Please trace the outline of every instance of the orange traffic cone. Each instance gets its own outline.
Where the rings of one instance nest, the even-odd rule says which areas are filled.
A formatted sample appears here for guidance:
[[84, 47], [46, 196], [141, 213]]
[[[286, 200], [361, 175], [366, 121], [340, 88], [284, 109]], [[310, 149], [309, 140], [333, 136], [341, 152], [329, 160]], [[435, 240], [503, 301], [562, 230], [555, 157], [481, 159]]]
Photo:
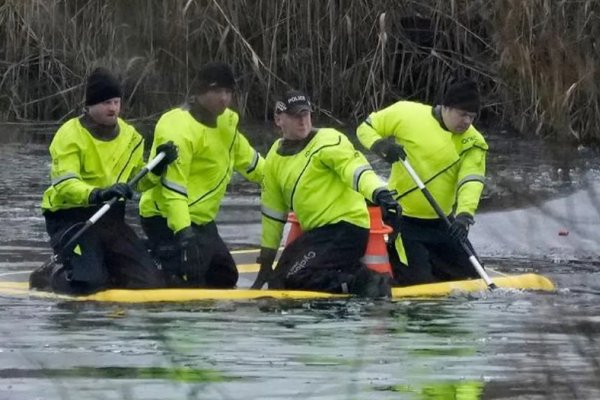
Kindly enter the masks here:
[[287, 236], [285, 246], [289, 245], [292, 242], [302, 234], [302, 230], [298, 221], [295, 215], [295, 213], [291, 212], [288, 215], [288, 222], [290, 225], [290, 229]]
[[392, 228], [383, 224], [380, 207], [374, 206], [369, 206], [370, 224], [370, 234], [366, 252], [362, 260], [366, 265], [370, 269], [380, 273], [389, 274], [390, 277], [393, 277], [392, 269], [389, 260], [385, 239], [385, 235], [392, 232]]

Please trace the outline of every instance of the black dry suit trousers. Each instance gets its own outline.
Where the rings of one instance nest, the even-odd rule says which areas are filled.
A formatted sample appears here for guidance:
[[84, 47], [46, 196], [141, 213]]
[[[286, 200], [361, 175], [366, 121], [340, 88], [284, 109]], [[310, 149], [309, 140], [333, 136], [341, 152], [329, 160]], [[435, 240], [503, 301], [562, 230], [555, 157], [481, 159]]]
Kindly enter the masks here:
[[[269, 282], [269, 288], [278, 289], [312, 290], [336, 293], [348, 293], [363, 294], [365, 286], [372, 282], [374, 275], [380, 275], [367, 269], [360, 259], [365, 255], [369, 237], [369, 229], [362, 228], [346, 222], [341, 222], [313, 229], [304, 233], [285, 248], [280, 258]], [[375, 296], [388, 294], [376, 292]]]
[[402, 286], [443, 281], [448, 281], [480, 277], [469, 261], [468, 256], [459, 243], [450, 238], [447, 226], [442, 219], [427, 220], [403, 216], [401, 223], [401, 236], [407, 260], [408, 266], [401, 263], [393, 245], [388, 247], [389, 253], [394, 275], [394, 285]]
[[[51, 288], [56, 292], [72, 294], [86, 294], [108, 288], [123, 288], [132, 289], [155, 288], [164, 286], [163, 276], [142, 242], [133, 230], [124, 220], [124, 203], [120, 202], [113, 205], [111, 209], [80, 237], [75, 248], [64, 258], [64, 268], [52, 274], [50, 282]], [[80, 229], [88, 218], [99, 209], [95, 208], [81, 208], [44, 213], [46, 228], [51, 240], [51, 244], [55, 252], [60, 251], [72, 235]]]
[[192, 224], [196, 237], [196, 243], [199, 249], [200, 257], [195, 266], [195, 275], [203, 281], [201, 282], [188, 281], [185, 269], [190, 267], [183, 264], [181, 258], [181, 253], [172, 231], [168, 226], [166, 218], [158, 217], [141, 218], [142, 227], [149, 239], [149, 245], [154, 255], [159, 261], [167, 277], [168, 285], [172, 287], [189, 287], [234, 288], [239, 276], [235, 262], [225, 243], [219, 235], [216, 223], [212, 221], [204, 225]]

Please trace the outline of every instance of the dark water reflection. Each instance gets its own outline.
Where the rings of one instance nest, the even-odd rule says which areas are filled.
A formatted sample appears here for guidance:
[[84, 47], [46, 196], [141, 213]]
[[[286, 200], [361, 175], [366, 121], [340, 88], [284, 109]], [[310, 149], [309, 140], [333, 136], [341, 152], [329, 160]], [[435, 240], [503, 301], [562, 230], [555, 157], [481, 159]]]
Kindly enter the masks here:
[[[58, 302], [0, 296], [0, 399], [372, 399], [591, 399], [600, 398], [598, 345], [600, 277], [595, 259], [554, 262], [539, 255], [534, 258], [487, 258], [488, 264], [505, 273], [539, 271], [553, 279], [561, 289], [555, 294], [524, 293], [517, 291], [455, 295], [445, 299], [389, 302], [353, 301], [286, 302], [267, 300], [251, 302], [206, 302], [183, 304], [120, 305]], [[483, 210], [501, 210], [534, 204], [544, 199], [564, 196], [597, 181], [598, 158], [587, 149], [547, 148], [538, 143], [499, 136], [491, 136], [490, 181]], [[48, 147], [37, 134], [0, 144], [0, 156], [4, 163], [0, 171], [0, 274], [33, 269], [49, 255], [43, 221], [37, 205], [48, 182]], [[219, 216], [219, 227], [227, 242], [234, 248], [258, 245], [260, 235], [258, 189], [236, 177]], [[137, 223], [133, 207], [128, 215], [131, 222]], [[385, 166], [375, 163], [377, 169], [385, 176]]]

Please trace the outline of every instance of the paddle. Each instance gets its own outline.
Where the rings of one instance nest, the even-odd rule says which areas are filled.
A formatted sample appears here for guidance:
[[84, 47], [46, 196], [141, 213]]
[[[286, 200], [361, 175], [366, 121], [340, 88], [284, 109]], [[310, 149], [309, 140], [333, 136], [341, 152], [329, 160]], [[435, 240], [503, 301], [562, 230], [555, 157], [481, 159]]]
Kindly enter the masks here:
[[[104, 215], [108, 212], [111, 207], [118, 201], [118, 197], [114, 197], [106, 203], [86, 221], [80, 229], [68, 240], [66, 244], [43, 265], [41, 269], [44, 269], [52, 266], [61, 261], [66, 252], [70, 251], [80, 237]], [[166, 156], [165, 152], [160, 152], [130, 180], [127, 184], [132, 188], [150, 171], [158, 165]]]
[[[451, 226], [451, 223], [445, 214], [417, 174], [407, 159], [407, 154], [402, 147], [399, 157], [405, 168], [435, 211], [440, 218], [444, 221], [448, 228]], [[462, 247], [468, 256], [470, 262], [479, 275], [487, 285], [490, 290], [496, 289], [497, 287], [484, 270], [476, 255], [467, 237], [466, 239], [459, 241]]]

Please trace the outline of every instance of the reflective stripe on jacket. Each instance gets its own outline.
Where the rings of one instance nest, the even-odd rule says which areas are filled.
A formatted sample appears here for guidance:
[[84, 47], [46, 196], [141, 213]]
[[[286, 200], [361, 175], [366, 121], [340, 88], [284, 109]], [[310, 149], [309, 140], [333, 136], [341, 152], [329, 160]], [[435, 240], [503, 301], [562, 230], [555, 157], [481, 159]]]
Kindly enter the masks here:
[[[371, 114], [368, 119], [357, 128], [357, 136], [365, 147], [370, 148], [377, 139], [391, 137], [405, 148], [410, 163], [447, 216], [455, 208], [457, 212], [468, 212], [471, 216], [475, 214], [483, 188], [485, 172], [485, 160], [488, 146], [483, 137], [472, 125], [463, 134], [454, 134], [444, 129], [433, 115], [431, 106], [414, 102], [400, 101], [386, 108]], [[432, 219], [439, 217], [408, 174], [400, 161], [392, 165], [388, 186], [398, 191], [398, 196], [404, 215], [417, 218]]]
[[[143, 137], [137, 132], [135, 128], [118, 118], [119, 133], [114, 139], [105, 141], [94, 138], [90, 132], [83, 126], [78, 118], [73, 118], [62, 125], [54, 136], [49, 149], [52, 161], [50, 174], [51, 186], [44, 192], [41, 209], [53, 211], [89, 206], [88, 199], [91, 192], [94, 188], [106, 187], [119, 182], [126, 182], [144, 166], [143, 155], [144, 144]], [[144, 190], [157, 183], [148, 175], [137, 186], [137, 190]]]
[[279, 246], [288, 212], [293, 209], [303, 231], [309, 231], [316, 228], [343, 221], [368, 229], [370, 224], [365, 198], [371, 200], [374, 190], [386, 185], [374, 172], [363, 154], [356, 150], [344, 134], [333, 129], [324, 128], [318, 131], [301, 151], [292, 155], [281, 155], [277, 152], [282, 140], [275, 141], [268, 154], [265, 163], [265, 174], [261, 199], [262, 207], [262, 247], [275, 248]]
[[250, 145], [247, 140], [238, 130], [238, 114], [228, 109], [218, 117], [216, 127], [210, 127], [198, 122], [185, 108], [176, 108], [164, 114], [156, 125], [151, 155], [155, 154], [157, 146], [170, 140], [178, 146], [178, 159], [168, 166], [161, 179], [161, 184], [143, 194], [140, 203], [140, 212], [143, 217], [162, 216], [167, 219], [169, 228], [176, 232], [194, 223], [199, 225], [203, 225], [215, 219], [234, 170], [238, 172], [251, 181], [261, 183], [264, 159]]

